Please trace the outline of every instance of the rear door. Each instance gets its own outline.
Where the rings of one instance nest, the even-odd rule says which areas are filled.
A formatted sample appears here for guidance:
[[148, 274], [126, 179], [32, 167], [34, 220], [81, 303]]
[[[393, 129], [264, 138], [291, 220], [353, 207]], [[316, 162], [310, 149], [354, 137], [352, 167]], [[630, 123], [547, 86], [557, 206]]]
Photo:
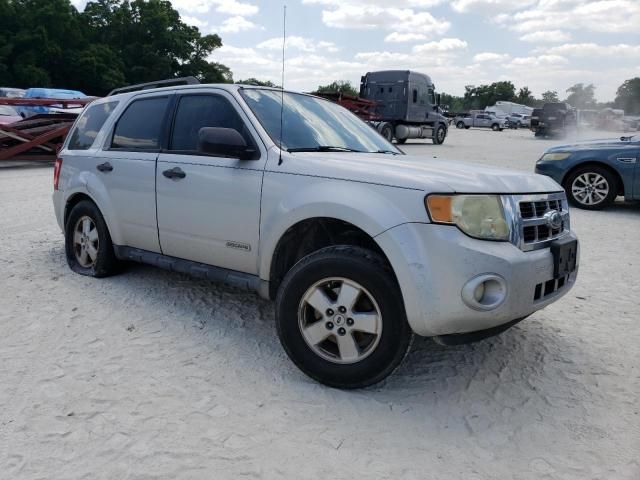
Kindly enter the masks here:
[[[234, 97], [223, 89], [191, 90], [176, 97], [175, 111], [168, 149], [160, 154], [156, 173], [158, 230], [162, 252], [167, 255], [252, 274], [257, 273], [257, 261], [262, 180], [267, 154], [263, 144]], [[202, 127], [220, 127], [236, 129], [256, 151], [255, 159], [247, 160], [208, 155], [198, 152], [198, 133]], [[167, 178], [170, 173], [179, 168], [180, 177]]]
[[100, 157], [96, 167], [110, 197], [111, 205], [110, 212], [120, 229], [124, 245], [155, 252], [160, 252], [157, 230], [155, 196], [155, 180], [156, 162], [168, 125], [168, 108], [171, 95], [166, 93], [161, 95], [148, 94], [137, 96], [128, 104], [111, 131], [104, 150], [98, 153]]

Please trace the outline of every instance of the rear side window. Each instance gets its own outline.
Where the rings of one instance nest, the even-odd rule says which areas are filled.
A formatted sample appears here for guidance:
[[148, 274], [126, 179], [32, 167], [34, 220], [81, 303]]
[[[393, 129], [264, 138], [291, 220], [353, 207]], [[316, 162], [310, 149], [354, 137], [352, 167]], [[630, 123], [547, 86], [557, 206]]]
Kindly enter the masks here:
[[118, 101], [114, 101], [93, 105], [89, 105], [80, 116], [71, 134], [67, 148], [70, 150], [86, 150], [92, 147], [98, 133], [117, 105]]
[[111, 148], [134, 150], [156, 150], [160, 149], [160, 140], [168, 101], [168, 97], [154, 97], [134, 101], [129, 105], [116, 124], [112, 141]]
[[194, 152], [198, 150], [198, 135], [201, 128], [206, 127], [218, 127], [235, 129], [243, 136], [248, 145], [254, 144], [251, 137], [239, 115], [228, 100], [218, 95], [189, 95], [180, 97], [175, 117], [170, 150]]

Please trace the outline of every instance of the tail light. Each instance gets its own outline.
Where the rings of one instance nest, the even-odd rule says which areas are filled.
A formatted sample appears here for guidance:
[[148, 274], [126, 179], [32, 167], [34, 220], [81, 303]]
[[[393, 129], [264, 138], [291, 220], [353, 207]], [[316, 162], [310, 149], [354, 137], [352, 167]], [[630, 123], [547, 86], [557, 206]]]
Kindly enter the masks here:
[[62, 165], [62, 158], [58, 157], [55, 162], [53, 176], [53, 184], [54, 190], [58, 190], [59, 178]]

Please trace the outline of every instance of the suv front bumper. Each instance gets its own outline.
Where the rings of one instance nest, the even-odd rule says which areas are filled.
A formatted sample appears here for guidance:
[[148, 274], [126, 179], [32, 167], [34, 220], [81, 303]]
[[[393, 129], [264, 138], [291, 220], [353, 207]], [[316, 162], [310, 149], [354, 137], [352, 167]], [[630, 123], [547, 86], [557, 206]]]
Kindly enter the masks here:
[[[524, 252], [511, 243], [472, 239], [453, 226], [418, 223], [407, 223], [390, 229], [374, 238], [386, 254], [394, 270], [400, 286], [409, 323], [415, 333], [425, 336], [434, 336], [472, 332], [493, 328], [527, 316], [557, 300], [569, 291], [575, 282], [578, 268], [560, 281], [553, 281], [553, 256], [549, 248]], [[469, 307], [463, 299], [463, 291], [466, 285], [475, 278], [484, 275], [492, 276], [500, 281], [504, 287], [503, 299], [496, 307], [486, 310]], [[574, 234], [569, 232], [570, 237], [575, 238]]]

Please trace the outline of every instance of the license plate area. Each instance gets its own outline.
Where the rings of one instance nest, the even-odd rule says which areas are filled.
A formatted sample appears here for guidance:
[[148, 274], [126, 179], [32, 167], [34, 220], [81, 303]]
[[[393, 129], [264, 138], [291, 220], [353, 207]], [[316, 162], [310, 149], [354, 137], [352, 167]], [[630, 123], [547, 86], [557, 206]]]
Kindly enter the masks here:
[[564, 239], [558, 239], [552, 242], [550, 246], [554, 261], [554, 267], [553, 278], [556, 279], [563, 277], [573, 272], [576, 267], [578, 243], [576, 239], [572, 238], [568, 238]]

